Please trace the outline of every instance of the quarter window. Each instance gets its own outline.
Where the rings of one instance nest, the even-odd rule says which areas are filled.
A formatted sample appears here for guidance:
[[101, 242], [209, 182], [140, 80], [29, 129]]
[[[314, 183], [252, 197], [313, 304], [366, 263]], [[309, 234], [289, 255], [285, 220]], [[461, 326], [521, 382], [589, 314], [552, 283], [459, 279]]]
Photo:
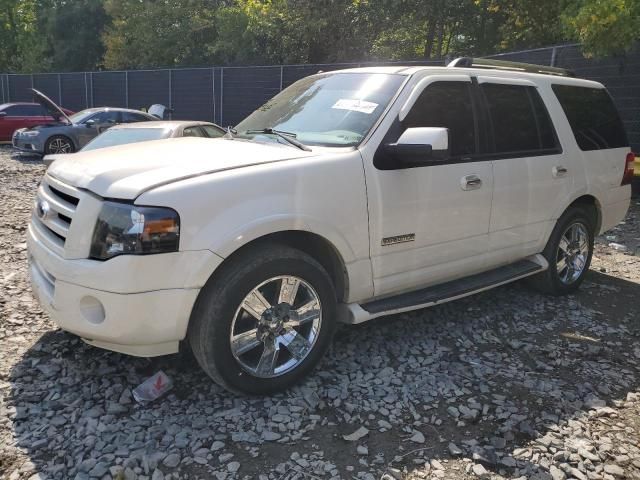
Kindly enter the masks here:
[[481, 88], [485, 98], [493, 130], [494, 145], [495, 153], [506, 154], [556, 149], [557, 145], [555, 131], [545, 106], [535, 87], [515, 85], [484, 83]]
[[471, 93], [471, 84], [466, 82], [435, 82], [426, 88], [420, 95], [409, 113], [403, 122], [403, 127], [407, 128], [422, 127], [443, 127], [449, 129], [450, 151], [453, 157], [472, 154], [476, 153], [476, 136], [473, 107]]
[[579, 148], [584, 151], [627, 147], [629, 144], [623, 124], [611, 98], [605, 89], [576, 86], [562, 85], [555, 84], [552, 88], [558, 99], [566, 115]]

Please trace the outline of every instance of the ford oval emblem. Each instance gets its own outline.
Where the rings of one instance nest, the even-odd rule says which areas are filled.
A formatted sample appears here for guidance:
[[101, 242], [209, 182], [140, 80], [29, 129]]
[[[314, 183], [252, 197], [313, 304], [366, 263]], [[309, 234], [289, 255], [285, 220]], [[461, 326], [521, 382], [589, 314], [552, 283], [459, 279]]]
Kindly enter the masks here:
[[36, 213], [38, 217], [42, 220], [46, 219], [50, 211], [50, 206], [48, 202], [44, 200], [40, 200], [37, 202], [36, 209]]

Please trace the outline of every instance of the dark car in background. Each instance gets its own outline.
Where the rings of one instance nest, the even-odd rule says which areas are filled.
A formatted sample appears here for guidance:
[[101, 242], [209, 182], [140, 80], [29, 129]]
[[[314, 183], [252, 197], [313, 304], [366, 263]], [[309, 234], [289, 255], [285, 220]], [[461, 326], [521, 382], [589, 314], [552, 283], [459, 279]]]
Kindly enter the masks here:
[[12, 140], [13, 147], [21, 151], [39, 154], [53, 154], [72, 153], [80, 149], [99, 134], [111, 127], [119, 124], [146, 121], [155, 121], [159, 118], [141, 111], [121, 108], [102, 107], [86, 109], [69, 116], [54, 102], [39, 91], [32, 89], [39, 102], [56, 121], [52, 123], [45, 123], [27, 128], [18, 129], [13, 135]]
[[[33, 126], [52, 123], [57, 121], [41, 104], [37, 103], [16, 102], [14, 103], [8, 103], [0, 104], [0, 142], [10, 142], [15, 131], [22, 128], [28, 128]], [[73, 115], [73, 111], [61, 108], [66, 115]]]

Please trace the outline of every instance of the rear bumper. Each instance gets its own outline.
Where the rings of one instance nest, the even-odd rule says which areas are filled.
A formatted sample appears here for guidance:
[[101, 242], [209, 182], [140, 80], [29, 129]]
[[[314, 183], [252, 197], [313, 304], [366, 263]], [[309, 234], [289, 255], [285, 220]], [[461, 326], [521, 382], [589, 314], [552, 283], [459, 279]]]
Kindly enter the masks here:
[[[27, 236], [29, 255], [29, 270], [33, 292], [43, 308], [60, 328], [80, 336], [87, 343], [103, 348], [131, 355], [149, 357], [178, 352], [179, 343], [185, 336], [191, 311], [202, 286], [206, 280], [205, 275], [200, 278], [190, 278], [190, 273], [205, 264], [212, 271], [222, 260], [209, 251], [195, 252], [184, 252], [171, 255], [123, 256], [115, 263], [86, 260], [71, 260], [62, 258], [48, 250], [37, 238], [30, 227]], [[158, 275], [163, 264], [165, 284], [158, 284]], [[141, 271], [147, 272], [147, 282], [142, 282]], [[118, 287], [108, 291], [95, 287], [99, 285], [103, 288]], [[137, 281], [130, 281], [131, 277], [137, 277]], [[180, 257], [176, 263], [176, 255]]]

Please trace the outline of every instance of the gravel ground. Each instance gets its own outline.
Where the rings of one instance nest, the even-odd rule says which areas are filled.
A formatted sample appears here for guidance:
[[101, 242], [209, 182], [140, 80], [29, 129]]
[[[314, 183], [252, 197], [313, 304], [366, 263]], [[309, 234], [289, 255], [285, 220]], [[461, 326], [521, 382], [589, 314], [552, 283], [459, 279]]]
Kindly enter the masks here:
[[[640, 359], [638, 299], [640, 292], [640, 200], [635, 199], [626, 222], [598, 241], [591, 274], [578, 294], [560, 299], [541, 296], [519, 283], [442, 306], [340, 329], [325, 361], [304, 384], [286, 393], [262, 398], [238, 397], [223, 391], [209, 380], [187, 356], [169, 356], [148, 361], [88, 347], [73, 336], [57, 329], [32, 298], [27, 279], [25, 232], [37, 182], [44, 169], [39, 160], [14, 155], [2, 147], [0, 161], [0, 479], [194, 479], [198, 478], [319, 479], [517, 478], [524, 479], [640, 479]], [[160, 368], [175, 381], [174, 390], [146, 407], [132, 400], [131, 390]]]

